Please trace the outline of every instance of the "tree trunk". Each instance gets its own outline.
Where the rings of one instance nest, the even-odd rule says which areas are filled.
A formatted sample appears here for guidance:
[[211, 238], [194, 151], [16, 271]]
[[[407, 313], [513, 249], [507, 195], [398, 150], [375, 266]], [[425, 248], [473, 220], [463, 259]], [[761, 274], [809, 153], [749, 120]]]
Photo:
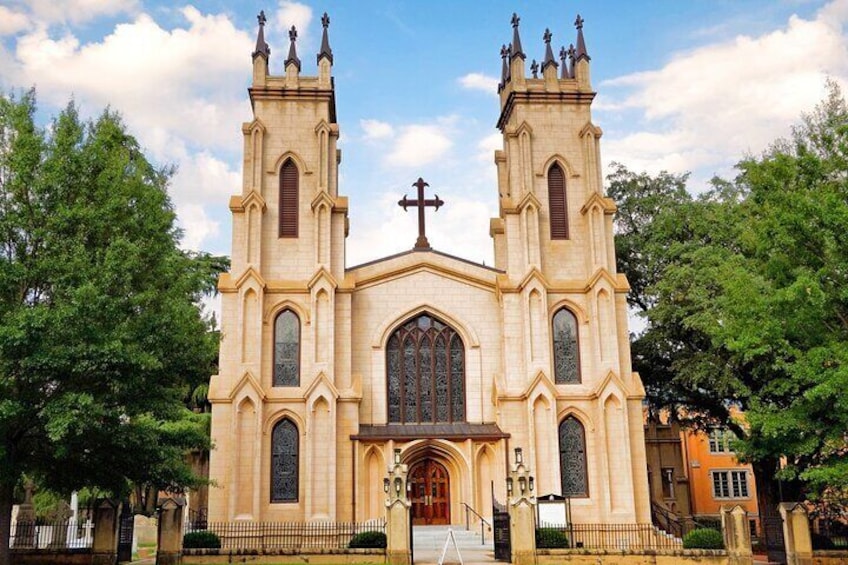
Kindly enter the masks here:
[[11, 516], [13, 503], [14, 485], [0, 482], [0, 565], [11, 565], [10, 544]]

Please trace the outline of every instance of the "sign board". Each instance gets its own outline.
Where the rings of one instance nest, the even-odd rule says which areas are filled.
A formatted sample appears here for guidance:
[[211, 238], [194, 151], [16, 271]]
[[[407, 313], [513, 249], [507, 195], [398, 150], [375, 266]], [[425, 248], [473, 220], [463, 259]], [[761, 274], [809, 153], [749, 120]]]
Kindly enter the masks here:
[[566, 501], [562, 496], [554, 495], [545, 495], [537, 498], [538, 523], [540, 527], [563, 527], [567, 525]]

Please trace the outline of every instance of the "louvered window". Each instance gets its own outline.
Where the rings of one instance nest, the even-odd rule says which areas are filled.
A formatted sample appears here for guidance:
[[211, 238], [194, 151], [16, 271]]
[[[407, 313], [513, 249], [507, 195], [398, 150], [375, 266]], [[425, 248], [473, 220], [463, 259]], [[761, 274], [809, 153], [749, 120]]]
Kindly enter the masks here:
[[562, 168], [557, 164], [553, 164], [548, 172], [548, 188], [550, 223], [550, 235], [551, 239], [568, 239], [568, 229], [567, 206], [564, 174]]
[[279, 215], [279, 237], [298, 237], [298, 183], [299, 177], [297, 168], [293, 161], [289, 158], [283, 165], [281, 169], [280, 176]]

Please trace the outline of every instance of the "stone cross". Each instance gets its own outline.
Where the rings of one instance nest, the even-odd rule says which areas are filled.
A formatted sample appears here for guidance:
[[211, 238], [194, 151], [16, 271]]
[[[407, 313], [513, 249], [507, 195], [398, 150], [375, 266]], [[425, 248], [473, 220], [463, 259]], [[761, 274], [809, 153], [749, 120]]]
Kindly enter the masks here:
[[425, 219], [424, 208], [431, 205], [436, 210], [445, 203], [436, 194], [434, 199], [424, 199], [424, 187], [429, 186], [421, 177], [412, 186], [417, 187], [417, 199], [413, 200], [409, 200], [405, 194], [402, 200], [398, 201], [398, 205], [402, 207], [406, 210], [408, 206], [418, 206], [418, 236], [413, 250], [429, 250], [431, 248], [425, 234]]

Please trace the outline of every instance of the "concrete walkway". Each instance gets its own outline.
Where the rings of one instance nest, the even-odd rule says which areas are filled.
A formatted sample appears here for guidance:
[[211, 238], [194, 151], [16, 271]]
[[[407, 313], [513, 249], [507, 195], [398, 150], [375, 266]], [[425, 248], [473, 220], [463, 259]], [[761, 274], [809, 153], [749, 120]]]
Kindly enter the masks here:
[[452, 526], [414, 526], [413, 531], [413, 559], [415, 565], [436, 564], [441, 556], [450, 530], [453, 532], [456, 545], [449, 543], [444, 563], [449, 564], [460, 564], [460, 555], [464, 565], [489, 564], [494, 562], [494, 550], [492, 532], [487, 530], [485, 534], [485, 544], [481, 544], [479, 525], [476, 530], [467, 531], [460, 525]]

